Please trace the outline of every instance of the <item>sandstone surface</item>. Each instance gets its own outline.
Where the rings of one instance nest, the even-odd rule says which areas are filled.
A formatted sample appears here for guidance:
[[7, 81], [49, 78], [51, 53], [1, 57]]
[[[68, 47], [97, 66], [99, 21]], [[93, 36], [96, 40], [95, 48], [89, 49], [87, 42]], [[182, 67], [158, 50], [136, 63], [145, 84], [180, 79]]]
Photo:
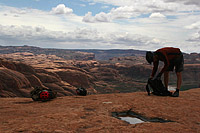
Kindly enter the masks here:
[[[80, 132], [78, 133], [86, 132], [91, 133], [106, 132], [117, 133], [119, 132], [134, 133], [142, 132], [147, 133], [151, 132], [152, 133], [196, 133], [200, 132], [200, 109], [199, 102], [200, 88], [198, 89], [192, 89], [188, 91], [180, 92], [180, 97], [177, 98], [171, 97], [147, 96], [147, 94], [143, 92], [127, 93], [101, 94], [97, 95], [89, 95], [84, 97], [78, 96], [67, 96], [58, 98], [48, 102], [34, 102], [29, 98], [0, 98], [0, 132], [5, 133], [15, 133], [19, 132], [30, 133], [37, 133], [41, 132], [50, 133], [66, 133], [68, 132], [73, 133]], [[149, 118], [156, 117], [173, 121], [175, 122], [161, 123], [148, 122], [137, 124], [130, 124], [114, 117], [112, 117], [112, 112], [122, 112], [131, 110]]]

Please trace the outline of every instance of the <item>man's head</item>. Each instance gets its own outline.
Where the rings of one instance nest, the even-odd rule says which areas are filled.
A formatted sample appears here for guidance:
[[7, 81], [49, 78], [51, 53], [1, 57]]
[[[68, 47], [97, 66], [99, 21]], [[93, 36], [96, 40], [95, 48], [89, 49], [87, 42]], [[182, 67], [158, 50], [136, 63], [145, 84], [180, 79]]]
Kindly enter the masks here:
[[151, 64], [153, 61], [153, 53], [151, 51], [147, 51], [146, 54], [146, 59], [149, 64]]

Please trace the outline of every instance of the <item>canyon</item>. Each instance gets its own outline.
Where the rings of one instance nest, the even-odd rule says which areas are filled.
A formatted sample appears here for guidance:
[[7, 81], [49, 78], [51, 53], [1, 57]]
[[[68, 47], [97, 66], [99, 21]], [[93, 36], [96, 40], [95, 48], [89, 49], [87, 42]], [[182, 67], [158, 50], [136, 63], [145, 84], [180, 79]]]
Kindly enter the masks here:
[[[58, 94], [58, 96], [66, 96], [75, 95], [76, 88], [83, 87], [88, 90], [89, 94], [122, 93], [132, 92], [145, 91], [145, 86], [152, 69], [151, 65], [147, 64], [144, 51], [130, 50], [84, 50], [80, 51], [76, 50], [65, 50], [47, 49], [29, 46], [7, 47], [1, 46], [0, 49], [0, 74], [2, 78], [0, 80], [1, 84], [0, 95], [2, 97], [30, 97], [30, 92], [33, 88], [38, 86], [55, 90]], [[199, 80], [200, 76], [200, 55], [196, 53], [184, 54], [185, 62], [183, 76], [183, 82], [181, 90], [185, 90], [193, 88], [198, 88], [200, 84]], [[171, 72], [170, 82], [170, 86], [176, 86], [176, 75]], [[109, 57], [109, 59], [105, 58], [101, 60], [102, 55]], [[99, 59], [94, 59], [97, 55]], [[90, 53], [86, 52], [90, 51]]]

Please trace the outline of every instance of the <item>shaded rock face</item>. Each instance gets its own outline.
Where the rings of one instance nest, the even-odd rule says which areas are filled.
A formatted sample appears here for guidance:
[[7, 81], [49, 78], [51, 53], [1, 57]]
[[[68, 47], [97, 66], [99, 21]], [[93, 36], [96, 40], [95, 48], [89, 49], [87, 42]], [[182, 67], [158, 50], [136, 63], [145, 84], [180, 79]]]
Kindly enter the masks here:
[[33, 74], [27, 74], [29, 75], [25, 75], [28, 80], [31, 81], [31, 83], [30, 81], [31, 86], [42, 86], [43, 85], [39, 78]]
[[31, 91], [32, 87], [28, 79], [22, 74], [16, 71], [11, 70], [3, 67], [0, 67], [0, 88], [1, 86], [0, 91], [0, 96], [3, 97], [10, 96], [14, 97], [12, 96], [17, 96], [28, 97], [28, 95], [26, 95], [30, 92], [28, 91]]
[[[114, 64], [101, 64], [101, 65], [93, 67], [92, 66], [89, 70], [87, 67], [88, 72], [96, 78], [96, 80], [94, 80], [95, 85], [95, 89], [99, 91], [97, 92], [104, 93], [123, 92], [127, 92], [144, 91], [144, 88], [146, 84], [146, 79], [148, 79], [148, 73], [144, 73], [150, 71], [150, 69], [144, 67], [134, 66], [130, 66]], [[85, 69], [87, 68], [82, 68]], [[145, 78], [145, 82], [144, 80]]]
[[61, 71], [57, 71], [56, 74], [58, 74], [61, 78], [62, 80], [67, 82], [72, 85], [78, 87], [82, 87], [86, 88], [91, 87], [89, 86], [93, 83], [89, 81], [92, 81], [93, 80], [92, 77], [86, 74], [79, 71], [73, 70], [68, 69], [70, 70]]
[[75, 94], [75, 87], [66, 82], [63, 82], [56, 73], [50, 72], [45, 71], [47, 70], [37, 70], [30, 66], [25, 64], [21, 63], [12, 62], [4, 60], [1, 60], [0, 63], [0, 90], [0, 97], [30, 97], [30, 91], [34, 89], [32, 88], [38, 86], [48, 89], [52, 89], [57, 91], [58, 95], [58, 96], [73, 95]]

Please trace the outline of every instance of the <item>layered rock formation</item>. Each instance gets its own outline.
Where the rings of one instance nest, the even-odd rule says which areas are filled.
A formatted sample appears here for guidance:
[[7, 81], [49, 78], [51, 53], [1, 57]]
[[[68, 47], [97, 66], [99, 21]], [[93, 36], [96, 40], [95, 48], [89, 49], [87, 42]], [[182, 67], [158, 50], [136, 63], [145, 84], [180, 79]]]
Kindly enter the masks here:
[[[22, 63], [8, 61], [1, 59], [0, 62], [0, 77], [1, 75], [0, 82], [0, 97], [30, 97], [30, 91], [34, 89], [32, 88], [37, 86], [49, 89], [51, 89], [55, 90], [58, 94], [58, 96], [75, 95], [75, 91], [77, 83], [82, 84], [79, 82], [85, 82], [79, 79], [71, 79], [67, 80], [63, 79], [62, 81], [62, 76], [60, 76], [64, 73], [63, 70], [61, 74], [60, 75], [60, 71], [58, 70], [54, 72], [53, 71], [51, 72], [44, 69], [38, 68], [34, 68], [26, 64]], [[77, 70], [75, 71], [79, 73], [80, 77], [84, 79], [88, 79], [83, 77], [84, 73]], [[70, 69], [64, 71], [69, 71], [73, 71], [73, 68], [68, 68]], [[88, 87], [89, 88], [88, 82], [84, 87]], [[71, 76], [73, 74], [69, 73], [65, 75], [67, 75]], [[91, 94], [92, 93], [96, 91], [91, 90]], [[75, 82], [73, 83], [70, 82]]]
[[[65, 95], [73, 95], [74, 93], [70, 94], [67, 92], [73, 92], [75, 88], [79, 87], [83, 87], [88, 89], [89, 93], [104, 93], [121, 92], [144, 91], [144, 83], [137, 82], [138, 75], [139, 71], [144, 71], [138, 66], [127, 66], [122, 64], [103, 62], [92, 60], [86, 61], [68, 60], [58, 57], [54, 55], [43, 55], [45, 54], [36, 55], [32, 53], [26, 53], [22, 53], [4, 54], [0, 56], [5, 59], [5, 61], [2, 60], [2, 67], [13, 70], [18, 72], [24, 75], [30, 83], [30, 87], [41, 86], [52, 89], [58, 91], [60, 96]], [[69, 88], [67, 89], [66, 85], [72, 87], [72, 91]], [[16, 67], [20, 68], [22, 69], [13, 69]], [[142, 79], [145, 79], [145, 76], [143, 75]], [[135, 76], [134, 72], [138, 72]], [[11, 61], [6, 61], [6, 60], [10, 60]]]
[[[76, 87], [83, 87], [88, 89], [89, 93], [95, 94], [98, 93], [127, 92], [145, 91], [145, 86], [148, 78], [151, 73], [152, 67], [146, 63], [144, 56], [134, 56], [120, 57], [110, 58], [110, 60], [99, 61], [97, 60], [67, 60], [56, 55], [36, 54], [28, 52], [23, 53], [19, 53], [5, 54], [1, 54], [0, 57], [2, 58], [1, 63], [2, 75], [9, 72], [18, 75], [17, 78], [14, 78], [15, 84], [13, 87], [6, 87], [7, 80], [1, 79], [2, 85], [4, 84], [1, 89], [2, 93], [0, 95], [3, 96], [24, 96], [28, 97], [29, 96], [27, 92], [33, 88], [31, 87], [40, 86], [52, 89], [58, 91], [59, 96], [70, 95], [74, 95]], [[184, 54], [185, 58], [185, 66], [183, 74], [183, 81], [181, 90], [185, 90], [199, 87], [200, 83], [198, 79], [200, 78], [200, 69], [199, 64], [189, 64], [194, 57], [196, 61], [200, 60], [198, 54], [191, 54], [191, 57]], [[176, 87], [176, 77], [175, 73], [171, 73], [169, 85]], [[21, 90], [21, 94], [17, 91], [9, 91], [14, 89]], [[24, 87], [28, 91], [24, 92]], [[20, 85], [25, 83], [25, 85]]]

